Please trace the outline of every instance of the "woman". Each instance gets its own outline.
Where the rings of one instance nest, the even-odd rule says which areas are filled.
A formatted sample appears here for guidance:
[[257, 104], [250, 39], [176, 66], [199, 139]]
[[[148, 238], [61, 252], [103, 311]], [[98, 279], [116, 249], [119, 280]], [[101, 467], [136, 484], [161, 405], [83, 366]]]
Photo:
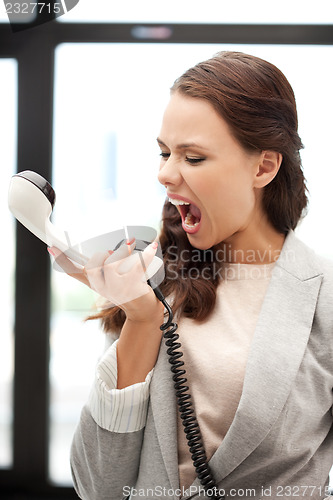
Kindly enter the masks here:
[[[306, 190], [299, 152], [302, 145], [297, 132], [297, 113], [293, 91], [283, 74], [273, 65], [256, 57], [234, 52], [222, 52], [184, 73], [173, 85], [158, 140], [161, 151], [159, 180], [167, 189], [160, 237], [166, 276], [161, 288], [177, 316], [179, 336], [183, 346], [186, 374], [209, 465], [218, 490], [217, 497], [248, 498], [278, 498], [301, 497], [319, 500], [328, 497], [328, 476], [332, 463], [332, 394], [333, 266], [319, 258], [294, 236], [293, 231], [304, 213], [307, 203]], [[203, 497], [205, 493], [195, 473], [177, 409], [172, 377], [160, 326], [164, 319], [164, 307], [144, 281], [140, 262], [119, 274], [119, 264], [105, 254], [92, 261], [79, 278], [118, 306], [100, 313], [106, 332], [120, 333], [119, 339], [108, 348], [98, 365], [96, 379], [87, 405], [84, 409], [73, 442], [71, 459], [75, 488], [82, 499], [160, 498]], [[157, 247], [153, 243], [142, 254], [147, 267], [153, 257]]]

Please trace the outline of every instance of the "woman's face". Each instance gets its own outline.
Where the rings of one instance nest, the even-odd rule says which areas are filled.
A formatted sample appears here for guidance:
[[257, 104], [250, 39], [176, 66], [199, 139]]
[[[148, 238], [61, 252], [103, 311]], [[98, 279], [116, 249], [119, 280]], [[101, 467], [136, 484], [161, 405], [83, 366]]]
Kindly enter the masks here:
[[[231, 134], [227, 124], [207, 101], [185, 96], [177, 92], [172, 95], [164, 115], [158, 142], [161, 149], [161, 160], [158, 181], [166, 187], [168, 195], [176, 205], [182, 217], [182, 226], [191, 244], [196, 248], [207, 249], [223, 241], [232, 243], [233, 238], [246, 235], [249, 231], [253, 233], [253, 225], [258, 218], [260, 205], [257, 201], [258, 195], [256, 180], [262, 153], [248, 153]], [[179, 201], [186, 202], [191, 204], [179, 204]]]

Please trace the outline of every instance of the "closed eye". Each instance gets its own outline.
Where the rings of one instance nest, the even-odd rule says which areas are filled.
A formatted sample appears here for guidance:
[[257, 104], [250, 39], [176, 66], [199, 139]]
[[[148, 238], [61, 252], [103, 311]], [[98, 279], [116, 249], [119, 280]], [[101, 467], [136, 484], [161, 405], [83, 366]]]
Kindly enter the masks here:
[[[204, 157], [192, 157], [186, 156], [185, 159], [186, 162], [192, 165], [196, 165], [204, 161], [205, 161], [206, 158]], [[170, 157], [170, 153], [161, 151], [163, 152], [160, 153], [161, 159], [162, 157], [165, 161], [166, 160]]]
[[170, 153], [165, 152], [161, 152], [160, 155], [163, 159], [168, 159], [170, 157]]
[[186, 157], [186, 161], [192, 165], [195, 165], [200, 163], [204, 161], [206, 159], [203, 157]]

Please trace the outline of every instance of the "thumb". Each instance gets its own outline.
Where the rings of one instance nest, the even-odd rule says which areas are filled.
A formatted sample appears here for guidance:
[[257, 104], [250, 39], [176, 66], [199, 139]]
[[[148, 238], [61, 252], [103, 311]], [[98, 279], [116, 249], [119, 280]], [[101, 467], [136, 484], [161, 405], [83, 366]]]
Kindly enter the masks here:
[[144, 279], [147, 280], [154, 276], [159, 269], [163, 265], [163, 261], [160, 258], [156, 256], [156, 252], [159, 244], [155, 241], [147, 246], [144, 251], [140, 253], [140, 259], [141, 263], [144, 273]]

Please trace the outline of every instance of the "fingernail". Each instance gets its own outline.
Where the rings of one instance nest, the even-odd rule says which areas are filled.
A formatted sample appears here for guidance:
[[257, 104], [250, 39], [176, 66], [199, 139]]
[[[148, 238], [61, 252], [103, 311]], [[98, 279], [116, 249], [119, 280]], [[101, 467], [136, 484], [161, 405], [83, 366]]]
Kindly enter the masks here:
[[158, 246], [158, 244], [155, 240], [151, 245], [153, 249], [156, 249]]
[[51, 249], [50, 247], [47, 247], [47, 250], [49, 253], [50, 254], [53, 256], [55, 256], [55, 254]]

